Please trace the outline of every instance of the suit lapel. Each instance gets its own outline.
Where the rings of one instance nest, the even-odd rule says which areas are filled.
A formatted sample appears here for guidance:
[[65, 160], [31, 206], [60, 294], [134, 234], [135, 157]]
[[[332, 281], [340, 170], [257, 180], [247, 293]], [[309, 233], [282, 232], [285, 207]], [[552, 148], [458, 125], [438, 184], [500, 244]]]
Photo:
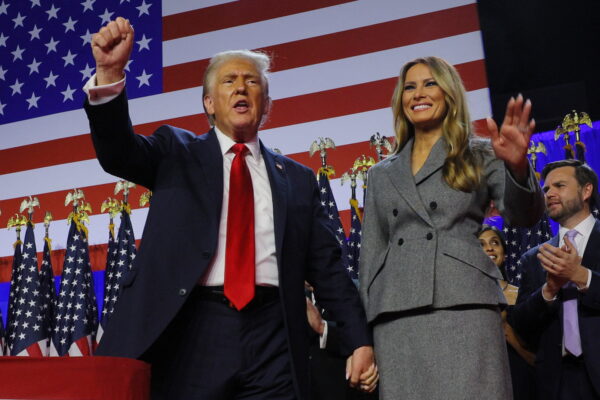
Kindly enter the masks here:
[[196, 176], [197, 187], [202, 189], [203, 195], [207, 194], [212, 197], [212, 201], [218, 208], [217, 216], [220, 216], [223, 197], [223, 159], [219, 143], [213, 128], [207, 134], [198, 136], [196, 141], [189, 146], [191, 153], [199, 165], [202, 172], [201, 176]]
[[264, 159], [270, 183], [273, 202], [273, 210], [276, 251], [280, 274], [282, 273], [281, 268], [281, 259], [283, 240], [285, 229], [287, 211], [288, 187], [288, 182], [285, 168], [285, 164], [280, 156], [269, 151], [261, 142], [261, 152]]
[[425, 208], [417, 190], [414, 176], [412, 175], [411, 164], [411, 157], [413, 140], [411, 139], [406, 144], [399, 154], [393, 156], [386, 168], [386, 172], [388, 177], [400, 195], [406, 202], [410, 208], [428, 224], [433, 227], [431, 219]]
[[431, 150], [424, 164], [414, 177], [416, 185], [420, 184], [424, 180], [443, 167], [447, 154], [446, 143], [444, 139], [440, 138], [434, 145]]
[[600, 258], [600, 221], [596, 220], [596, 221], [586, 245], [586, 249], [582, 258], [582, 263], [585, 267], [595, 271], [599, 271], [600, 269], [597, 262]]

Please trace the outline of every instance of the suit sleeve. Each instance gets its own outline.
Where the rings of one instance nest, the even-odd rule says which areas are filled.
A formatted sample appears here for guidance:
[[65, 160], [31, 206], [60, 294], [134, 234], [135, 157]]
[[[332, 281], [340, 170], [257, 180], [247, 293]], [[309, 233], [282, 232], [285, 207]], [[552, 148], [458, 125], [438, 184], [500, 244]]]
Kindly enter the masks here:
[[320, 202], [317, 182], [313, 173], [307, 169], [307, 176], [312, 192], [312, 220], [310, 245], [308, 257], [308, 266], [307, 279], [314, 288], [317, 302], [331, 314], [331, 319], [337, 322], [341, 340], [341, 351], [342, 355], [348, 355], [356, 348], [367, 345], [372, 345], [372, 340], [366, 321], [366, 316], [356, 288], [344, 268], [341, 261], [341, 250], [327, 216]]
[[532, 226], [539, 221], [545, 208], [542, 190], [531, 166], [528, 167], [528, 176], [525, 187], [518, 183], [511, 174], [502, 161], [492, 156], [486, 156], [484, 161], [485, 167], [485, 172], [491, 197], [494, 201], [496, 207], [500, 212], [502, 216], [510, 225], [517, 226]]
[[368, 287], [374, 275], [382, 264], [380, 260], [383, 253], [384, 255], [388, 247], [389, 237], [386, 218], [382, 213], [383, 209], [376, 204], [376, 196], [378, 192], [378, 178], [382, 175], [377, 175], [378, 169], [374, 167], [368, 171], [368, 178], [369, 186], [367, 190], [363, 217], [360, 265], [359, 269], [360, 273], [360, 283], [359, 287], [361, 298], [366, 309], [368, 309], [369, 298], [368, 297]]
[[170, 146], [171, 135], [167, 135], [168, 127], [162, 127], [153, 135], [148, 137], [134, 134], [130, 118], [125, 90], [119, 96], [105, 104], [93, 106], [86, 101], [84, 108], [88, 116], [93, 142], [99, 162], [104, 170], [111, 174], [144, 186], [150, 189], [154, 188], [155, 177], [160, 161]]
[[544, 329], [555, 316], [558, 311], [559, 302], [555, 301], [550, 303], [545, 301], [542, 295], [542, 287], [545, 282], [544, 273], [536, 258], [538, 247], [528, 251], [521, 257], [522, 273], [521, 284], [518, 295], [516, 304], [509, 314], [508, 319], [510, 324], [527, 344], [530, 348], [537, 349], [537, 344], [540, 336]]

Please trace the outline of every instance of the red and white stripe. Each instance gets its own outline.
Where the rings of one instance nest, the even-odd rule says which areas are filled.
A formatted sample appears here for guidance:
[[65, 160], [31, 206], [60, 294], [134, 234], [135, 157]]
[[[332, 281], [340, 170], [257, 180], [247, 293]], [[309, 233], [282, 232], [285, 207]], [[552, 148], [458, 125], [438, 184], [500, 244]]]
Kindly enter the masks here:
[[[309, 158], [308, 149], [312, 141], [320, 136], [331, 137], [338, 147], [329, 153], [329, 162], [336, 170], [339, 178], [361, 154], [375, 156], [367, 141], [374, 132], [393, 136], [390, 101], [400, 67], [407, 61], [420, 56], [435, 55], [445, 58], [457, 67], [465, 82], [472, 119], [481, 130], [482, 120], [491, 114], [483, 51], [475, 0], [431, 0], [424, 2], [406, 2], [395, 0], [305, 0], [299, 3], [276, 0], [203, 0], [204, 8], [197, 8], [200, 2], [189, 0], [173, 2], [165, 0], [163, 4], [163, 93], [130, 101], [131, 118], [137, 132], [148, 135], [157, 127], [166, 123], [204, 134], [208, 127], [202, 108], [202, 76], [211, 54], [228, 49], [244, 48], [265, 50], [273, 55], [274, 62], [270, 79], [270, 94], [274, 102], [271, 114], [259, 135], [265, 144], [316, 170], [321, 162], [316, 158]], [[43, 210], [50, 210], [54, 216], [51, 232], [54, 249], [64, 248], [68, 227], [65, 220], [70, 210], [64, 206], [65, 194], [74, 187], [83, 189], [96, 214], [91, 216], [89, 244], [106, 244], [108, 216], [99, 214], [100, 203], [112, 193], [117, 178], [103, 172], [95, 158], [86, 117], [81, 109], [0, 126], [0, 226], [5, 226], [8, 217], [18, 211], [21, 200], [28, 195], [38, 196]], [[350, 189], [333, 178], [331, 185], [344, 221], [348, 218]], [[148, 209], [138, 208], [137, 199], [144, 189], [138, 188], [132, 194], [132, 223], [137, 236], [141, 235]], [[15, 233], [0, 228], [0, 257], [11, 256]], [[38, 223], [36, 235], [39, 249], [43, 247], [43, 225]], [[34, 219], [40, 222], [44, 213], [38, 211]]]
[[[73, 357], [88, 356], [92, 356], [93, 352], [91, 335], [87, 335], [75, 341], [71, 345], [68, 352], [65, 356]], [[50, 356], [55, 357], [59, 355], [53, 343], [51, 341], [50, 348]]]
[[16, 356], [35, 357], [44, 357], [49, 355], [48, 339], [44, 339], [32, 344], [28, 347], [17, 354]]

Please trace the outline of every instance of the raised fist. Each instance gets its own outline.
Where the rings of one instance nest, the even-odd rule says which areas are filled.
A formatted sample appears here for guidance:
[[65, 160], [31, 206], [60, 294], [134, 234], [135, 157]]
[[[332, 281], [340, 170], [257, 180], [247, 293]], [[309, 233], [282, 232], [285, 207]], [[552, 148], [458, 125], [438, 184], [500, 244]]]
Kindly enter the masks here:
[[133, 45], [134, 31], [128, 20], [119, 17], [115, 20], [110, 22], [99, 30], [99, 32], [93, 35], [91, 43], [93, 55], [96, 62], [96, 71], [97, 85], [101, 85], [113, 83], [123, 79], [124, 75], [124, 71], [131, 53]]

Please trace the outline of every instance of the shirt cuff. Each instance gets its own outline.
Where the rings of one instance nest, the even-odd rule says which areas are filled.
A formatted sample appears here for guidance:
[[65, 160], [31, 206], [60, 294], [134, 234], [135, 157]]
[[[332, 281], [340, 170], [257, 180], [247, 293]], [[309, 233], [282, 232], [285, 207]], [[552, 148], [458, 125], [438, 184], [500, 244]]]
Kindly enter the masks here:
[[556, 295], [552, 298], [551, 299], [547, 299], [544, 295], [544, 289], [547, 285], [547, 283], [544, 283], [544, 285], [542, 287], [541, 293], [542, 297], [546, 303], [550, 303], [554, 302], [557, 298], [557, 295]]
[[96, 84], [96, 74], [94, 74], [87, 82], [83, 88], [88, 97], [88, 101], [90, 105], [101, 105], [109, 102], [117, 97], [124, 90], [125, 84], [125, 78], [117, 82], [110, 84], [98, 86]]
[[327, 321], [323, 320], [324, 326], [323, 333], [324, 334], [320, 335], [319, 341], [319, 345], [320, 349], [325, 349], [326, 347], [327, 338], [328, 330], [328, 326]]
[[592, 275], [592, 273], [590, 269], [587, 269], [588, 276], [586, 284], [584, 287], [581, 287], [577, 286], [577, 290], [580, 291], [586, 291], [588, 290], [591, 283]]

